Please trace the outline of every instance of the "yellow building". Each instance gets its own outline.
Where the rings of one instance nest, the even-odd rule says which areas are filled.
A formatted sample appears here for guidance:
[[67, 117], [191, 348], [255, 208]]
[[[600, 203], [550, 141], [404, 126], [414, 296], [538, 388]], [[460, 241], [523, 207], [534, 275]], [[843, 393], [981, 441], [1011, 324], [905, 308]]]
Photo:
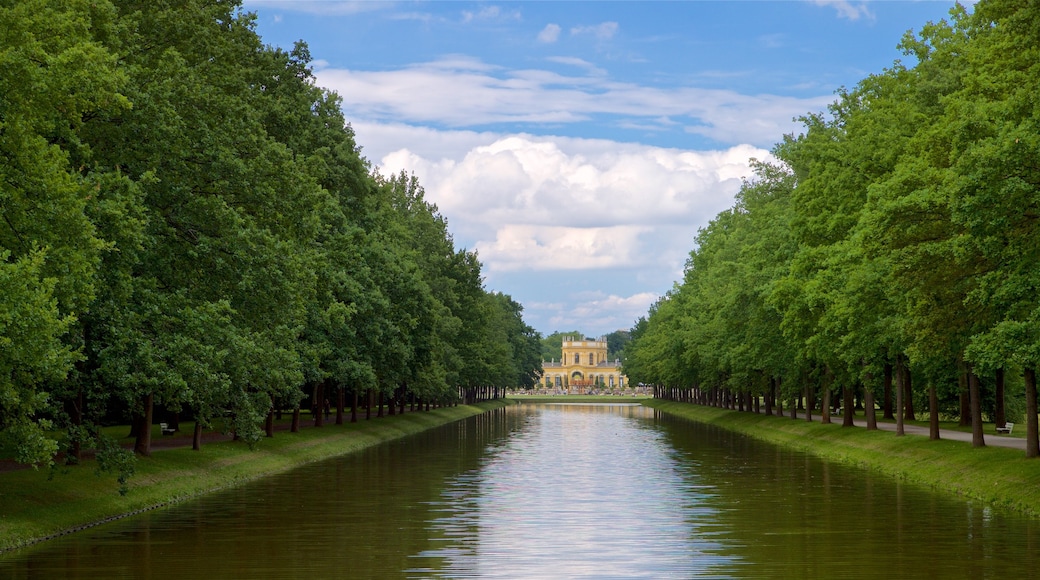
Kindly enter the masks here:
[[619, 360], [608, 361], [607, 356], [607, 343], [604, 336], [597, 340], [574, 340], [575, 337], [567, 337], [562, 343], [562, 361], [543, 361], [540, 382], [545, 388], [576, 394], [582, 394], [594, 387], [613, 389], [627, 387], [627, 379], [621, 372]]

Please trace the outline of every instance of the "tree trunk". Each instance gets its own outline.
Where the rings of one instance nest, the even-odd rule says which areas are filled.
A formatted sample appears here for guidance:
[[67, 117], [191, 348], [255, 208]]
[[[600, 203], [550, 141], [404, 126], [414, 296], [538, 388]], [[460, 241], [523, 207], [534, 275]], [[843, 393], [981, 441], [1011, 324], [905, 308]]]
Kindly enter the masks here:
[[764, 411], [766, 416], [772, 415], [773, 411], [772, 392], [773, 394], [773, 379], [771, 376], [768, 380], [768, 390], [765, 394], [764, 399]]
[[855, 400], [853, 387], [846, 384], [843, 388], [843, 420], [842, 427], [854, 427]]
[[904, 386], [905, 391], [904, 396], [904, 411], [905, 415], [904, 419], [907, 421], [916, 421], [916, 416], [913, 401], [912, 374], [909, 367], [904, 364], [902, 368], [905, 375]]
[[895, 371], [895, 377], [896, 383], [895, 387], [896, 397], [896, 406], [895, 410], [896, 426], [896, 436], [905, 436], [904, 423], [904, 414], [903, 410], [905, 394], [904, 384], [905, 380], [904, 364], [901, 355], [897, 360]]
[[294, 408], [291, 423], [291, 427], [290, 431], [293, 433], [297, 433], [300, 431], [301, 411], [298, 403]]
[[377, 418], [383, 418], [384, 414], [384, 393], [380, 390], [378, 394]]
[[336, 418], [335, 425], [344, 425], [345, 391], [341, 384], [337, 391], [337, 403]]
[[350, 423], [358, 423], [358, 412], [359, 396], [356, 388], [352, 390], [351, 418]]
[[983, 428], [981, 413], [981, 386], [978, 376], [970, 368], [968, 378], [970, 404], [972, 423], [972, 446], [978, 448], [985, 447]]
[[936, 388], [934, 381], [929, 381], [929, 431], [931, 440], [936, 440], [940, 439], [938, 400]]
[[821, 411], [821, 424], [831, 424], [831, 397], [830, 386], [829, 383], [824, 385], [822, 390]]
[[805, 419], [808, 423], [812, 421], [812, 413], [815, 403], [812, 391], [812, 381], [807, 377], [804, 384], [805, 410]]
[[884, 364], [883, 387], [883, 401], [882, 405], [883, 409], [883, 419], [894, 420], [893, 412], [892, 395], [892, 378], [893, 368], [891, 364]]
[[315, 427], [324, 427], [324, 413], [325, 405], [324, 390], [325, 380], [315, 383], [313, 391], [312, 407], [313, 411], [313, 419]]
[[367, 389], [366, 420], [371, 420], [373, 402], [374, 394], [372, 389]]
[[[865, 413], [868, 431], [878, 430], [877, 423], [874, 395], [872, 389], [868, 387], [864, 387]], [[873, 378], [870, 378], [872, 384]]]
[[996, 370], [995, 383], [995, 409], [994, 420], [996, 427], [1004, 428], [1006, 424], [1005, 391], [1005, 380], [1004, 369], [1001, 368]]
[[776, 416], [783, 417], [783, 411], [781, 389], [781, 380], [778, 376], [773, 383], [773, 393], [774, 401], [776, 409]]
[[193, 432], [193, 442], [192, 449], [195, 451], [201, 451], [202, 433], [202, 423], [196, 418], [195, 426]]
[[269, 438], [274, 437], [274, 411], [273, 406], [269, 411], [266, 418], [265, 423], [265, 436]]
[[139, 419], [138, 433], [135, 442], [134, 451], [135, 453], [146, 457], [150, 456], [151, 431], [151, 427], [153, 416], [153, 409], [154, 395], [150, 393], [143, 398], [142, 403], [144, 408], [142, 416]]
[[1038, 438], [1038, 413], [1036, 379], [1036, 369], [1029, 367], [1024, 370], [1026, 409], [1027, 438], [1026, 445], [1026, 458], [1035, 458], [1040, 456], [1040, 438]]

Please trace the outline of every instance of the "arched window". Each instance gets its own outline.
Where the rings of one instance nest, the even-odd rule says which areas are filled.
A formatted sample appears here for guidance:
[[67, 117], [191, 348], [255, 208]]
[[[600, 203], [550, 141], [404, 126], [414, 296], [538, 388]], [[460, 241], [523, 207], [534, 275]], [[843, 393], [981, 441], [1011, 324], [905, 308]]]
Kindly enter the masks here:
[[594, 355], [593, 353], [589, 353], [589, 364], [590, 366], [594, 366], [595, 364]]
[[609, 385], [612, 389], [615, 385], [615, 377], [614, 375], [610, 375], [609, 378]]
[[579, 364], [580, 362], [580, 355], [577, 353], [575, 353], [574, 356], [574, 364]]

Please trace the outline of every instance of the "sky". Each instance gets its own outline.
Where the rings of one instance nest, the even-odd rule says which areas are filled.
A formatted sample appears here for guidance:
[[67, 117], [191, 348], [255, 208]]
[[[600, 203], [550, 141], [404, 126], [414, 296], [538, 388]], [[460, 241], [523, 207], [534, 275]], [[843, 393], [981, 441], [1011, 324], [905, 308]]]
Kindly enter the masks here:
[[838, 91], [905, 58], [897, 46], [905, 32], [948, 17], [953, 1], [861, 1], [840, 0], [627, 2], [623, 1], [431, 2], [244, 0], [245, 9], [256, 14], [257, 30], [266, 44], [289, 49], [300, 39], [309, 44], [317, 84], [336, 92], [365, 157], [380, 174], [413, 173], [447, 221], [457, 247], [478, 252], [488, 290], [507, 293], [524, 307], [524, 320], [541, 333], [577, 330], [594, 337], [631, 326], [681, 278], [698, 230], [731, 205], [752, 159], [764, 160], [783, 135], [800, 132], [799, 116], [826, 111]]

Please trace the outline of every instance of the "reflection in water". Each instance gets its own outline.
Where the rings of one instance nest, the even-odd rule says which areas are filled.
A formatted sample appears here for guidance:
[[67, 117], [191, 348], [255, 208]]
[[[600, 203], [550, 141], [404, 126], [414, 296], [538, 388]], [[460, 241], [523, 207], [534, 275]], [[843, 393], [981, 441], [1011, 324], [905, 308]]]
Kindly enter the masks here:
[[0, 578], [518, 578], [974, 578], [1029, 577], [1038, 564], [1037, 522], [935, 494], [865, 472], [775, 448], [716, 428], [678, 419], [635, 405], [522, 405], [480, 416], [350, 456], [317, 464], [183, 504], [62, 538], [29, 549], [0, 556]]
[[658, 431], [649, 429], [632, 417], [646, 415], [647, 409], [635, 405], [599, 407], [612, 413], [589, 413], [596, 407], [568, 408], [553, 405], [528, 418], [526, 428], [491, 452], [477, 469], [454, 476], [436, 506], [444, 515], [433, 522], [442, 544], [418, 556], [425, 566], [413, 568], [414, 572], [447, 577], [560, 578], [583, 576], [601, 578], [640, 578], [685, 577], [705, 575], [727, 558], [716, 554], [718, 546], [707, 532], [713, 513], [710, 491], [696, 484], [690, 471], [675, 461]]
[[1019, 575], [1040, 565], [1036, 552], [1037, 521], [1012, 514], [999, 514], [979, 504], [961, 501], [855, 468], [823, 462], [805, 454], [787, 451], [713, 427], [658, 414], [655, 421], [672, 447], [680, 451], [685, 461], [699, 461], [698, 476], [717, 492], [714, 502], [719, 518], [719, 542], [741, 556], [740, 566], [730, 573], [745, 578], [839, 577], [844, 578], [988, 578]]

